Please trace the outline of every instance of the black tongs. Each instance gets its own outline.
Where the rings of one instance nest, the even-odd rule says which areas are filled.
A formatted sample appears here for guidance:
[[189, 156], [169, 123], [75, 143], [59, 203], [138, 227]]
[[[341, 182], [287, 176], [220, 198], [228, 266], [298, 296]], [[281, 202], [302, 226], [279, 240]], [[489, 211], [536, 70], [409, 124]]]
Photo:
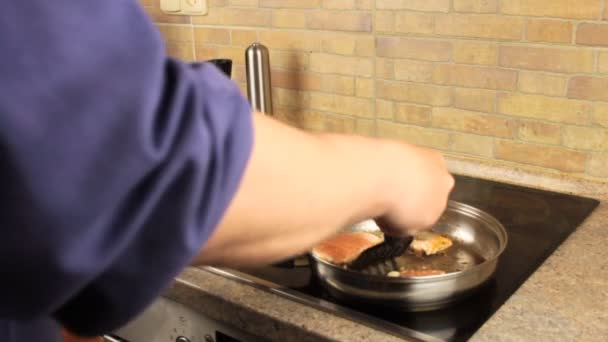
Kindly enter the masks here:
[[385, 234], [383, 242], [366, 250], [348, 265], [349, 268], [355, 270], [361, 270], [368, 267], [399, 256], [403, 254], [409, 247], [413, 240], [413, 236], [399, 237], [394, 237], [386, 235]]

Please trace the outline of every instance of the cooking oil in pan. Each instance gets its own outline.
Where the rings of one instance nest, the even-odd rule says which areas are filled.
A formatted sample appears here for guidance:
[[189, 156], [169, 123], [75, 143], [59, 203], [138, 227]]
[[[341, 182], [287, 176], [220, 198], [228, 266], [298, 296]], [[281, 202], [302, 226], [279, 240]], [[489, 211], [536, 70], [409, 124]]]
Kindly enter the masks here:
[[453, 245], [447, 249], [436, 254], [428, 256], [417, 254], [409, 250], [399, 257], [386, 261], [381, 264], [368, 267], [362, 272], [367, 274], [386, 275], [392, 271], [407, 271], [414, 270], [418, 271], [425, 270], [435, 270], [442, 271], [446, 273], [460, 272], [486, 261], [481, 255], [473, 250], [471, 246], [465, 244], [457, 240], [453, 240]]

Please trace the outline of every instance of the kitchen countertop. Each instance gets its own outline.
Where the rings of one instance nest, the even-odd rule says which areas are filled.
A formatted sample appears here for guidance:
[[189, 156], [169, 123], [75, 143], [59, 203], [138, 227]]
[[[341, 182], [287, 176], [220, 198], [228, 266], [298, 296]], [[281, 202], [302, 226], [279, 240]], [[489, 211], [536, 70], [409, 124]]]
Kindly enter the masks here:
[[[608, 341], [608, 218], [608, 182], [563, 175], [534, 169], [526, 169], [461, 158], [448, 158], [449, 169], [454, 173], [526, 186], [595, 198], [601, 201], [597, 209], [545, 262], [481, 328], [470, 341], [556, 341], [565, 340], [588, 341]], [[214, 274], [202, 268], [187, 268], [167, 290], [163, 296], [188, 306], [211, 318], [218, 320], [250, 333], [277, 341], [297, 340], [306, 341], [338, 340], [343, 341], [403, 341], [394, 336], [297, 302], [251, 285]]]

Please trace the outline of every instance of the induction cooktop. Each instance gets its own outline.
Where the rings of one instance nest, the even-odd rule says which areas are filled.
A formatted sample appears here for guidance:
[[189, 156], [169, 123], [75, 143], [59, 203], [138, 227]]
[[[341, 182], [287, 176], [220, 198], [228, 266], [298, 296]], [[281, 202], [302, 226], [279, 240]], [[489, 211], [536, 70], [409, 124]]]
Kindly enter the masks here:
[[242, 272], [220, 269], [211, 269], [211, 271], [248, 282], [300, 302], [311, 305], [355, 321], [398, 336], [425, 341], [441, 340], [448, 341], [464, 341], [470, 338], [553, 252], [591, 213], [600, 202], [593, 199], [517, 186], [498, 182], [456, 175], [456, 185], [450, 199], [474, 206], [492, 215], [502, 223], [507, 230], [509, 241], [508, 246], [500, 258], [494, 275], [481, 289], [466, 299], [448, 308], [427, 312], [408, 312], [392, 309], [339, 301], [328, 293], [318, 280], [306, 260], [294, 259], [282, 264]]

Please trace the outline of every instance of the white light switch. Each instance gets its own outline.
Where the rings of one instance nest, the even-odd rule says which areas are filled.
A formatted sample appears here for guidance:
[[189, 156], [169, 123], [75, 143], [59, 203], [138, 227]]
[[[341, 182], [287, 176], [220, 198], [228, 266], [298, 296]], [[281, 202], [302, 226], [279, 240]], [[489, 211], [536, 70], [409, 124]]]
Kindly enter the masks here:
[[206, 0], [181, 0], [181, 10], [184, 12], [191, 14], [205, 14], [207, 11]]
[[160, 6], [162, 11], [170, 14], [179, 15], [206, 15], [208, 10], [207, 9], [207, 0], [160, 0]]
[[180, 0], [160, 0], [160, 6], [162, 11], [169, 12], [179, 12], [180, 10]]

